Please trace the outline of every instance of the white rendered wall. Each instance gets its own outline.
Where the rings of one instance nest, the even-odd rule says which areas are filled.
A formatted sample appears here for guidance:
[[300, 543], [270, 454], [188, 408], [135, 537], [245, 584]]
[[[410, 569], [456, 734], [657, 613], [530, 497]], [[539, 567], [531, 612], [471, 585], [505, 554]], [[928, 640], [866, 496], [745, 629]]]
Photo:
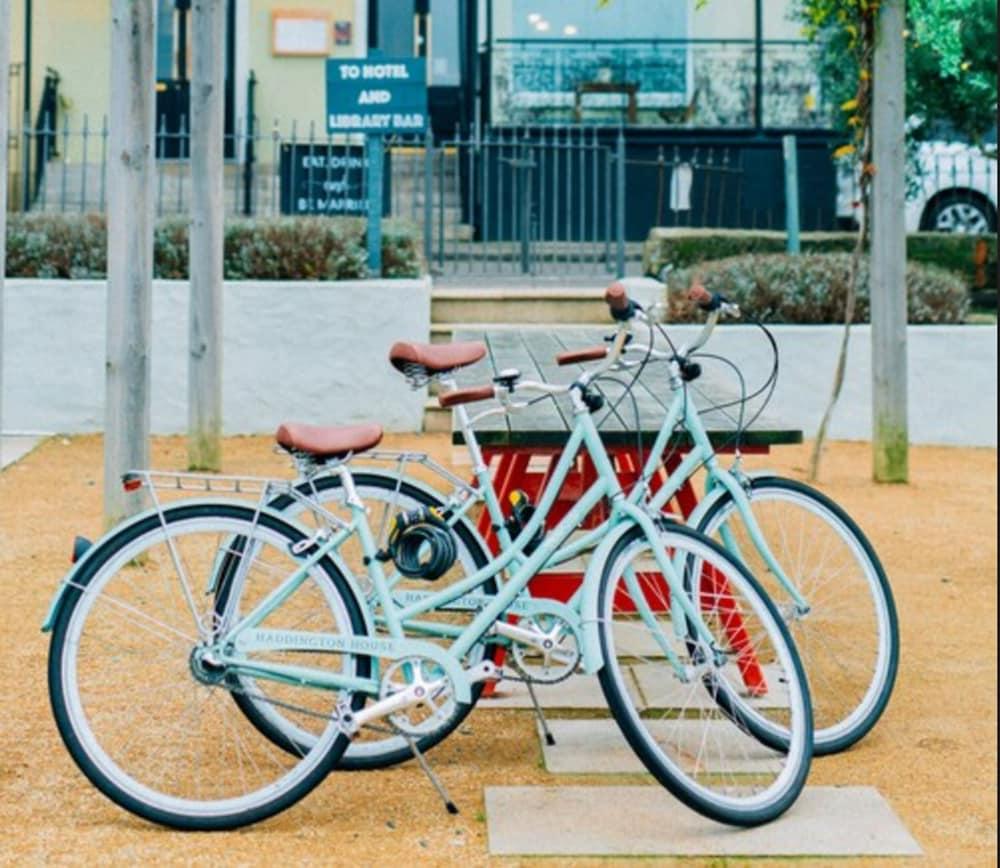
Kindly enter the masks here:
[[[426, 391], [413, 392], [387, 362], [388, 347], [397, 339], [426, 341], [429, 333], [430, 283], [427, 279], [335, 282], [225, 282], [224, 295], [224, 429], [226, 434], [270, 432], [286, 418], [326, 425], [378, 420], [388, 430], [419, 430]], [[5, 340], [5, 429], [74, 433], [100, 430], [103, 425], [106, 282], [10, 279], [6, 280], [7, 326]], [[155, 280], [153, 289], [152, 430], [157, 433], [183, 432], [186, 427], [187, 353], [187, 282]]]
[[[395, 339], [429, 340], [430, 282], [423, 279], [326, 283], [226, 282], [225, 301], [224, 416], [226, 433], [270, 432], [286, 417], [327, 425], [376, 419], [389, 430], [420, 430], [425, 391], [412, 392], [387, 362], [387, 350]], [[102, 426], [105, 286], [103, 281], [6, 280], [5, 429], [74, 432], [96, 431]], [[997, 443], [997, 328], [993, 326], [910, 326], [908, 331], [909, 419], [911, 442], [995, 447]], [[808, 438], [814, 434], [827, 401], [841, 333], [840, 326], [774, 326], [781, 351], [780, 381], [767, 415], [785, 426], [802, 428]], [[154, 282], [152, 429], [157, 433], [182, 432], [186, 426], [186, 282]], [[852, 335], [846, 381], [831, 427], [831, 438], [866, 440], [871, 436], [870, 329], [856, 325]], [[756, 328], [723, 323], [705, 350], [726, 356], [741, 366], [750, 389], [759, 385], [767, 375], [770, 358], [767, 342]], [[700, 327], [672, 325], [667, 330], [677, 343], [692, 340]], [[596, 327], [593, 333], [598, 340], [608, 329]], [[641, 297], [638, 284], [629, 291]]]
[[[997, 441], [997, 326], [953, 326], [909, 326], [907, 331], [909, 434], [911, 443], [996, 447]], [[814, 436], [828, 400], [842, 333], [842, 326], [785, 325], [772, 327], [779, 346], [780, 369], [777, 389], [766, 411], [767, 416], [802, 429], [807, 437]], [[852, 327], [845, 381], [828, 434], [831, 439], [871, 440], [871, 334], [869, 325]], [[740, 366], [752, 391], [766, 379], [772, 358], [769, 346], [758, 328], [724, 323], [718, 327], [704, 351], [724, 356]], [[701, 327], [675, 325], [666, 327], [676, 344], [694, 340]]]

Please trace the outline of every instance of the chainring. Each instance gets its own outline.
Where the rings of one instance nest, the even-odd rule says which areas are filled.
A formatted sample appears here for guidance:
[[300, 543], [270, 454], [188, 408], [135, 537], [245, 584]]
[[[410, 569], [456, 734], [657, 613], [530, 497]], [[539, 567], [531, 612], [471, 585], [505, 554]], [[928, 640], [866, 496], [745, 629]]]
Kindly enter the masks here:
[[412, 737], [421, 737], [437, 731], [454, 715], [457, 705], [454, 688], [451, 679], [440, 665], [431, 659], [418, 656], [411, 656], [394, 661], [386, 670], [380, 684], [380, 699], [385, 699], [402, 690], [415, 686], [424, 693], [420, 701], [388, 715], [388, 721], [399, 731]]
[[515, 669], [526, 679], [536, 683], [551, 684], [565, 680], [576, 672], [582, 658], [580, 642], [573, 625], [559, 615], [543, 613], [520, 619], [517, 626], [533, 633], [543, 647], [517, 642], [512, 643], [511, 653]]

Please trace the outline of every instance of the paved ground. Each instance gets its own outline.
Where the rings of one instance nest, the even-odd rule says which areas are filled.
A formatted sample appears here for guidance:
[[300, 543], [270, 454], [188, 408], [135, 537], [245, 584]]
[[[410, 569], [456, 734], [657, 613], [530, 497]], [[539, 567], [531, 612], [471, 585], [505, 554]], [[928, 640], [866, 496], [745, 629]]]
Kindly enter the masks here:
[[921, 855], [921, 850], [884, 799], [873, 787], [807, 787], [793, 807], [779, 821], [752, 829], [724, 829], [688, 810], [660, 787], [614, 785], [559, 787], [489, 787], [486, 792], [490, 850], [493, 854], [560, 856], [565, 858], [584, 854], [602, 856], [815, 856], [829, 857], [895, 855]]
[[[100, 439], [50, 440], [0, 474], [0, 579], [4, 592], [0, 632], [7, 640], [0, 668], [6, 699], [0, 725], [0, 865], [127, 863], [206, 865], [336, 864], [405, 866], [421, 863], [477, 865], [488, 863], [486, 787], [642, 785], [649, 779], [635, 774], [550, 773], [545, 769], [531, 712], [521, 709], [480, 710], [454, 737], [429, 755], [462, 810], [456, 818], [446, 815], [421, 774], [410, 766], [371, 775], [335, 774], [297, 807], [260, 826], [233, 834], [183, 835], [148, 826], [108, 803], [83, 778], [68, 757], [51, 720], [45, 678], [48, 638], [38, 630], [57, 582], [66, 569], [72, 534], [98, 535], [101, 527]], [[996, 450], [914, 448], [910, 486], [874, 486], [869, 480], [871, 454], [865, 444], [833, 443], [825, 459], [822, 486], [857, 518], [878, 547], [896, 589], [904, 650], [896, 692], [886, 714], [872, 735], [850, 753], [815, 761], [809, 786], [875, 787], [924, 851], [926, 865], [990, 865], [996, 860], [997, 654]], [[225, 445], [226, 470], [287, 474], [287, 461], [272, 452], [267, 438], [231, 438]], [[809, 447], [788, 447], [751, 463], [802, 477]], [[186, 446], [180, 438], [158, 438], [153, 445], [154, 466], [174, 469], [185, 464]], [[386, 447], [428, 448], [443, 462], [453, 458], [445, 437], [389, 438]], [[863, 864], [913, 866], [918, 859], [865, 859]], [[495, 864], [526, 864], [522, 857], [496, 857]], [[682, 861], [682, 865], [720, 864], [708, 858]], [[806, 858], [794, 864], [827, 864]]]

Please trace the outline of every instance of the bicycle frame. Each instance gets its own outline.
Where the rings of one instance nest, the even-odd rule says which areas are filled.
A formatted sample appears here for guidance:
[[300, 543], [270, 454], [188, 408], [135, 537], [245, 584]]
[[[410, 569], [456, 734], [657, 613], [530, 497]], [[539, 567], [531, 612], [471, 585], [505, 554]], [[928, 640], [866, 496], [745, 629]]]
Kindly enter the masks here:
[[[706, 494], [727, 492], [731, 495], [754, 546], [801, 614], [807, 612], [810, 606], [774, 556], [753, 513], [746, 487], [746, 477], [737, 471], [728, 470], [719, 461], [699, 413], [680, 383], [672, 380], [675, 395], [646, 459], [640, 479], [626, 499], [637, 508], [644, 504], [649, 513], [657, 514], [703, 465], [706, 470]], [[505, 520], [488, 468], [483, 459], [474, 430], [474, 423], [463, 405], [455, 408], [459, 426], [473, 462], [476, 487], [463, 486], [460, 497], [452, 496], [446, 504], [452, 513], [451, 524], [465, 516], [474, 504], [481, 503], [487, 511], [502, 553], [512, 549], [514, 545], [505, 525]], [[691, 438], [693, 447], [654, 495], [647, 482], [657, 473], [673, 432], [680, 421]], [[614, 523], [611, 517], [567, 544], [558, 546], [538, 569], [550, 568], [566, 562], [593, 548], [607, 535]], [[476, 595], [451, 604], [453, 608], [480, 608], [489, 595]], [[706, 498], [695, 512], [687, 518], [688, 525], [694, 528], [714, 498]], [[738, 547], [729, 529], [724, 527], [721, 533], [725, 547], [739, 558]], [[403, 591], [412, 604], [431, 596], [427, 592]], [[577, 602], [578, 590], [568, 603], [572, 608]], [[430, 633], [440, 629], [440, 625], [426, 625]], [[444, 381], [443, 385], [453, 388], [454, 382]], [[515, 553], [515, 562], [520, 562], [519, 553]], [[425, 625], [407, 625], [419, 629]]]
[[[346, 689], [378, 694], [379, 681], [305, 667], [246, 660], [240, 652], [297, 649], [319, 649], [398, 659], [424, 656], [439, 664], [453, 682], [457, 702], [471, 702], [470, 681], [459, 662], [508, 611], [554, 613], [565, 619], [578, 636], [585, 672], [596, 672], [603, 663], [596, 632], [596, 582], [600, 575], [591, 569], [582, 589], [567, 606], [546, 600], [518, 599], [537, 570], [579, 545], [563, 546], [591, 510], [605, 497], [611, 502], [611, 515], [605, 524], [605, 546], [618, 525], [623, 532], [636, 523], [651, 542], [651, 551], [670, 588], [671, 605], [684, 624], [693, 625], [698, 639], [714, 650], [714, 641], [683, 586], [676, 565], [656, 542], [657, 525], [635, 495], [626, 499], [589, 410], [576, 391], [572, 391], [575, 425], [531, 520], [500, 554], [474, 573], [439, 592], [431, 592], [402, 606], [396, 601], [383, 569], [364, 505], [356, 495], [349, 469], [340, 467], [352, 519], [312, 550], [300, 566], [214, 643], [216, 657], [234, 673], [333, 690]], [[346, 637], [330, 634], [261, 629], [259, 625], [299, 587], [322, 558], [337, 551], [352, 534], [359, 539], [376, 599], [389, 637]], [[442, 629], [442, 625], [423, 624], [421, 628], [452, 640], [448, 648], [406, 636], [414, 618], [457, 601], [490, 578], [514, 565], [511, 573], [496, 595], [481, 595], [485, 605], [465, 628]], [[597, 470], [597, 479], [529, 556], [524, 550], [548, 515], [581, 447], [586, 449]], [[239, 599], [251, 559], [243, 552], [229, 599]], [[643, 594], [639, 593], [635, 602], [644, 622], [660, 630]], [[663, 634], [655, 636], [682, 679], [686, 675]], [[491, 485], [485, 485], [486, 495], [499, 511]], [[476, 466], [484, 475], [483, 482], [490, 482], [485, 467]], [[635, 577], [626, 577], [635, 588]]]

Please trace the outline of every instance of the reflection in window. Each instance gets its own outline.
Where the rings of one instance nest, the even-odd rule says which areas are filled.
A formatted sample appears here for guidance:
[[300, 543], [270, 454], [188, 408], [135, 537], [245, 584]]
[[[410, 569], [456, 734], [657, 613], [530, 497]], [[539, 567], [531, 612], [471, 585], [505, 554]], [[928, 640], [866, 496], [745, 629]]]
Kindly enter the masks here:
[[595, 2], [577, 3], [560, 0], [517, 0], [493, 6], [494, 120], [521, 122], [592, 122], [617, 123], [620, 118], [633, 124], [641, 116], [687, 104], [691, 92], [688, 40], [689, 33], [688, 4], [674, 0], [619, 0], [600, 8]]

